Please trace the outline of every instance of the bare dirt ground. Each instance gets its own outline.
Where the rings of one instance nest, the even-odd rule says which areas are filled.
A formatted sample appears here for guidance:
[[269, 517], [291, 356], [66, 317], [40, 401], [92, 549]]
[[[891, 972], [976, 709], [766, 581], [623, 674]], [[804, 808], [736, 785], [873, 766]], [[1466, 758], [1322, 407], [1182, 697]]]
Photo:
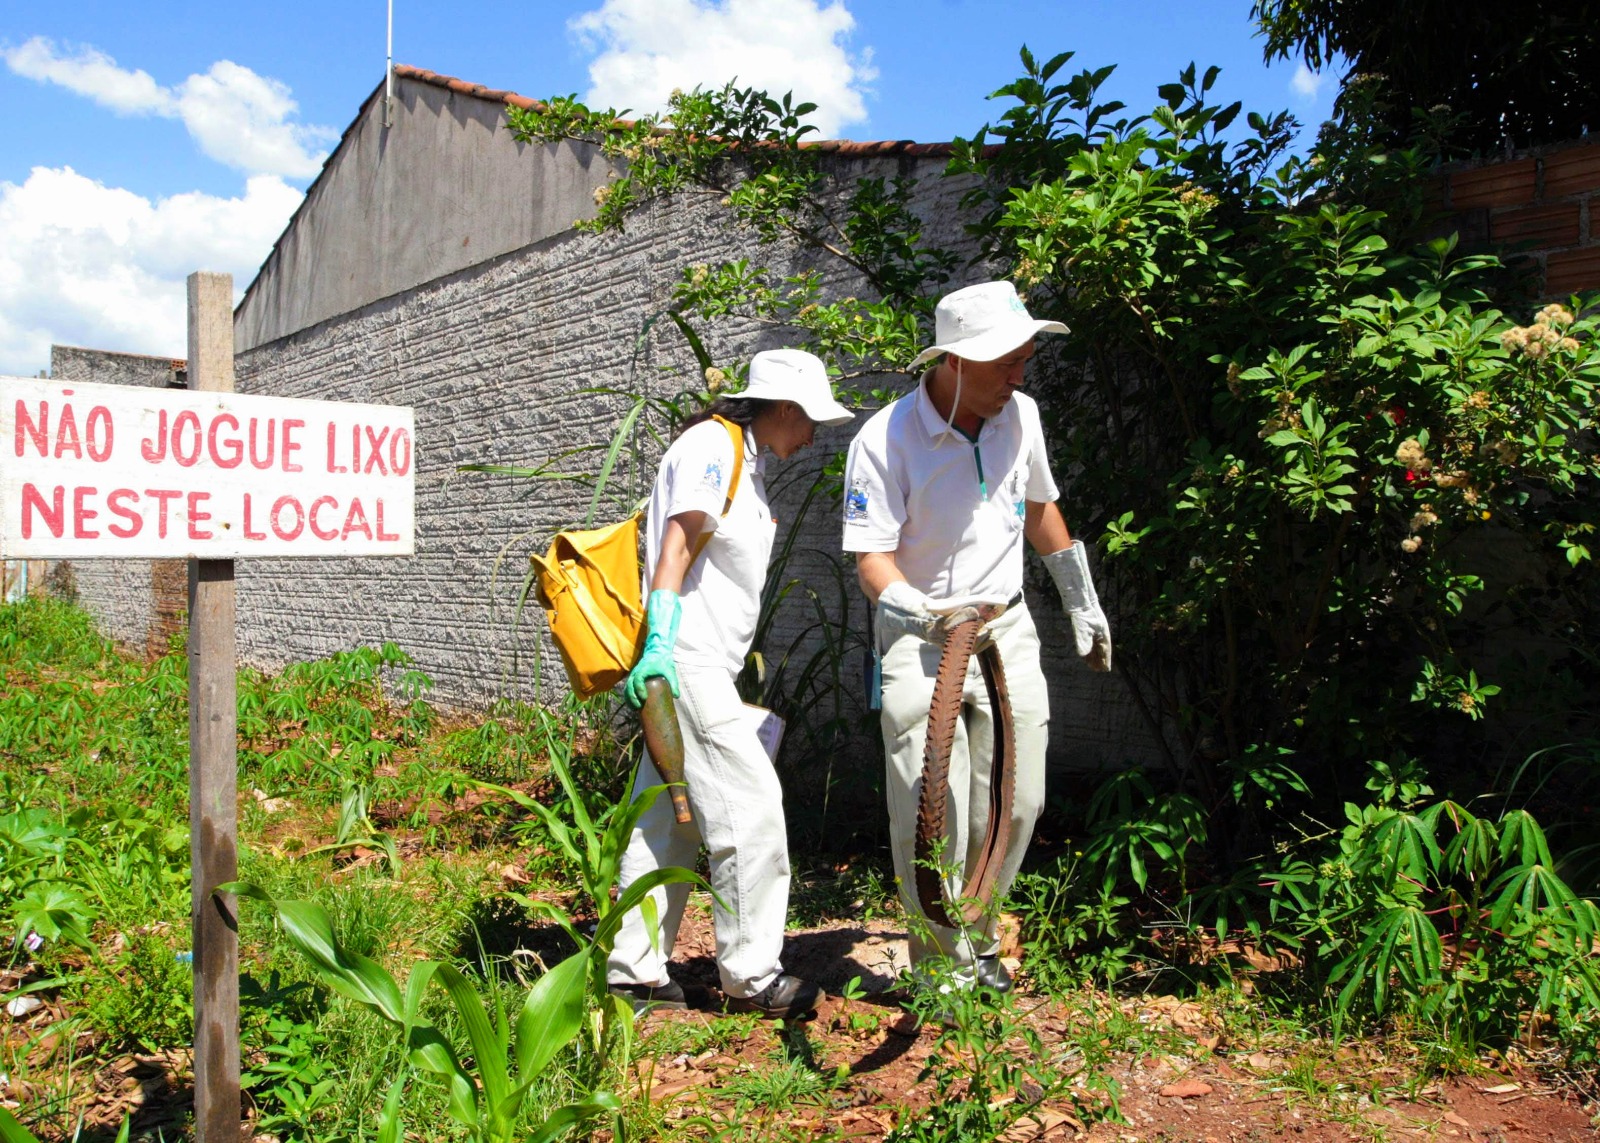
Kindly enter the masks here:
[[[1414, 1071], [1363, 1045], [1318, 1058], [1289, 1045], [1230, 1045], [1219, 1021], [1200, 1006], [1165, 995], [1112, 999], [1146, 1026], [1168, 1031], [1163, 1052], [1115, 1053], [1109, 1071], [1120, 1086], [1121, 1122], [1088, 1122], [1070, 1102], [1046, 1100], [1003, 1137], [1007, 1142], [1079, 1140], [1125, 1143], [1244, 1143], [1281, 1139], [1316, 1143], [1340, 1140], [1452, 1139], [1477, 1143], [1566, 1143], [1600, 1138], [1591, 1118], [1600, 1108], [1575, 1089], [1513, 1062], [1479, 1074], [1429, 1082], [1407, 1081]], [[851, 1083], [784, 1117], [786, 1130], [877, 1141], [934, 1094], [922, 1074], [938, 1033], [904, 1018], [891, 990], [897, 973], [907, 962], [906, 931], [893, 919], [862, 923], [848, 922], [792, 934], [785, 946], [784, 967], [829, 989], [830, 997], [804, 1031], [815, 1059], [825, 1070], [847, 1065]], [[715, 1122], [730, 1123], [738, 1110], [721, 1091], [739, 1074], [768, 1067], [783, 1054], [780, 1031], [762, 1024], [742, 1042], [722, 1049], [658, 1058], [643, 1065], [640, 1078], [657, 1100], [673, 1101], [681, 1119], [708, 1113]], [[711, 924], [706, 914], [691, 908], [680, 932], [672, 970], [695, 1002], [710, 1010], [719, 1001]], [[1083, 1034], [1083, 1010], [1023, 992], [1017, 1003], [1048, 1047]], [[653, 1013], [640, 1028], [646, 1035], [655, 1022], [708, 1022], [715, 1011]], [[850, 1001], [838, 995], [853, 977], [866, 995]]]

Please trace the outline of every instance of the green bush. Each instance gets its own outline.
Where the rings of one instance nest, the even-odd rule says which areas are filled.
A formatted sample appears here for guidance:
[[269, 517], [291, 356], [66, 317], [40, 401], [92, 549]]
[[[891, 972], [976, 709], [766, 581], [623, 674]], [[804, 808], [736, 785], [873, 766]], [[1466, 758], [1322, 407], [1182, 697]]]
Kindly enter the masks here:
[[[1549, 305], [1521, 326], [1491, 304], [1495, 260], [1458, 253], [1453, 238], [1427, 238], [1421, 193], [1428, 157], [1322, 142], [1305, 161], [1286, 158], [1284, 122], [1250, 116], [1251, 136], [1230, 147], [1221, 134], [1240, 111], [1207, 102], [1216, 73], [1188, 70], [1147, 117], [1111, 122], [1095, 117], [1099, 74], [1058, 81], [1062, 56], [1042, 65], [1027, 56], [1028, 75], [1001, 92], [1016, 103], [992, 133], [1005, 147], [986, 158], [975, 141], [962, 145], [960, 165], [989, 179], [975, 196], [987, 245], [1029, 290], [1033, 312], [1067, 322], [1073, 334], [1043, 346], [1038, 390], [1081, 532], [1102, 536], [1124, 674], [1165, 751], [1171, 780], [1212, 807], [1213, 836], [1234, 838], [1236, 859], [1260, 845], [1272, 816], [1240, 795], [1287, 766], [1323, 804], [1350, 795], [1368, 760], [1415, 756], [1431, 767], [1488, 741], [1473, 724], [1502, 700], [1498, 660], [1548, 640], [1564, 669], [1595, 673], [1569, 635], [1597, 584], [1588, 544], [1597, 520], [1593, 408], [1600, 367], [1592, 320]], [[1338, 194], [1357, 168], [1363, 201]], [[1550, 591], [1533, 607], [1530, 584]]]
[[1549, 1031], [1574, 1048], [1592, 1035], [1600, 1008], [1600, 965], [1593, 954], [1600, 918], [1594, 900], [1578, 897], [1557, 874], [1543, 831], [1528, 812], [1514, 809], [1495, 818], [1477, 816], [1448, 799], [1425, 806], [1349, 805], [1336, 848], [1293, 860], [1269, 879], [1273, 925], [1265, 935], [1282, 939], [1301, 954], [1312, 980], [1336, 993], [1334, 1028], [1352, 1016], [1369, 1017], [1396, 1009], [1470, 1046], [1544, 1037]]
[[[1339, 954], [1310, 937], [1323, 905], [1281, 865], [1284, 848], [1314, 869], [1337, 866], [1349, 837], [1318, 824], [1348, 805], [1365, 847], [1430, 782], [1447, 794], [1431, 812], [1454, 824], [1476, 805], [1473, 830], [1530, 837], [1535, 817], [1513, 808], [1507, 776], [1531, 748], [1596, 738], [1600, 590], [1591, 549], [1600, 513], [1600, 457], [1593, 414], [1600, 364], [1587, 298], [1535, 309], [1493, 256], [1463, 253], [1427, 210], [1425, 192], [1449, 123], [1427, 118], [1414, 146], [1394, 148], [1378, 94], [1352, 90], [1306, 157], [1291, 156], [1295, 121], [1213, 102], [1218, 69], [1187, 68], [1144, 116], [1100, 95], [1112, 68], [1069, 72], [1070, 52], [1042, 61], [1023, 49], [1023, 76], [1000, 90], [1001, 116], [956, 147], [949, 173], [973, 177], [963, 203], [986, 255], [1019, 283], [1034, 315], [1065, 321], [1072, 334], [1041, 341], [1032, 376], [1075, 532], [1099, 548], [1122, 677], [1164, 763], [1158, 771], [1112, 776], [1079, 820], [1078, 859], [1018, 883], [1032, 941], [1095, 974], [1114, 975], [1142, 953], [1135, 897], [1181, 926], [1248, 927], [1308, 950], [1306, 984], [1340, 1018], [1395, 1009], [1499, 1039], [1542, 1014], [1584, 1005], [1587, 953], [1546, 972], [1551, 939], [1577, 951], [1588, 907], [1554, 870], [1581, 874], [1579, 863], [1507, 852], [1467, 870], [1442, 840], [1418, 911], [1350, 912]], [[925, 244], [909, 184], [851, 183], [800, 148], [805, 109], [732, 87], [676, 96], [667, 120], [628, 125], [564, 99], [510, 118], [523, 139], [586, 138], [628, 161], [587, 230], [619, 229], [643, 203], [692, 188], [719, 194], [733, 219], [767, 244], [786, 243], [863, 282], [865, 297], [831, 297], [813, 272], [781, 277], [752, 259], [683, 268], [672, 311], [712, 389], [735, 369], [710, 369], [710, 329], [731, 318], [781, 324], [833, 364], [840, 381], [907, 362], [956, 263]], [[1459, 964], [1378, 955], [1485, 931], [1497, 915], [1535, 935], [1487, 942], [1484, 962], [1516, 980], [1565, 981], [1544, 991], [1470, 989]], [[1539, 816], [1557, 837], [1586, 846], [1593, 818], [1560, 793], [1576, 781], [1572, 767], [1540, 786]], [[1364, 947], [1364, 967], [1393, 975], [1354, 990], [1333, 968]], [[1406, 889], [1362, 883], [1366, 908]], [[1446, 908], [1464, 878], [1481, 892]], [[1409, 934], [1369, 927], [1412, 918]]]
[[[1063, 912], [1034, 939], [1116, 964], [1130, 953], [1131, 925], [1104, 908], [1118, 889], [1150, 890], [1182, 922], [1245, 927], [1304, 955], [1304, 984], [1340, 1022], [1398, 1013], [1472, 1044], [1536, 1034], [1549, 1021], [1576, 1045], [1596, 1008], [1595, 906], [1563, 881], [1540, 826], [1495, 777], [1531, 734], [1592, 734], [1595, 714], [1581, 699], [1600, 679], [1591, 641], [1600, 593], [1591, 552], [1600, 483], [1594, 412], [1600, 362], [1586, 300], [1507, 313], [1508, 282], [1492, 257], [1462, 254], [1423, 209], [1429, 157], [1420, 150], [1380, 150], [1351, 113], [1302, 160], [1287, 157], [1288, 122], [1252, 115], [1244, 142], [1223, 141], [1240, 108], [1208, 101], [1217, 72], [1188, 69], [1148, 116], [1120, 120], [1096, 95], [1106, 71], [1059, 78], [1067, 56], [1041, 63], [1024, 52], [1026, 75], [997, 94], [1013, 102], [997, 126], [958, 146], [956, 168], [985, 176], [970, 198], [988, 251], [1011, 268], [1035, 313], [1064, 321], [1074, 333], [1042, 346], [1037, 390], [1083, 535], [1101, 535], [1122, 673], [1165, 756], [1165, 774], [1114, 776], [1089, 803], [1082, 844], [1100, 893], [1051, 879], [1022, 884], [1023, 901], [1057, 900]], [[1587, 812], [1546, 797], [1559, 832]], [[1348, 825], [1331, 834], [1316, 823], [1342, 805]], [[1447, 786], [1450, 798], [1421, 807], [1429, 782]], [[1186, 897], [1197, 862], [1209, 875]]]

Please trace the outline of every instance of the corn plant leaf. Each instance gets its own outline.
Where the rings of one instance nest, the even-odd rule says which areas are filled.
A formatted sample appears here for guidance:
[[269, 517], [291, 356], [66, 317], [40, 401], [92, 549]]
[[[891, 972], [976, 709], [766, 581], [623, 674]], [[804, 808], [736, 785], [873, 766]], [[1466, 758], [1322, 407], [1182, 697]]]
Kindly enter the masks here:
[[532, 810], [545, 808], [538, 801], [525, 793], [510, 787], [484, 781], [473, 781], [472, 784], [475, 788], [500, 794], [511, 799], [524, 808]]
[[391, 1084], [387, 1092], [378, 1120], [377, 1143], [403, 1143], [403, 1120], [400, 1113], [406, 1075], [403, 1071]]
[[653, 952], [660, 954], [660, 918], [656, 900], [653, 896], [647, 895], [640, 900], [641, 918]]
[[399, 988], [386, 970], [370, 959], [342, 948], [335, 937], [329, 915], [319, 904], [307, 901], [278, 901], [255, 885], [235, 882], [217, 887], [219, 892], [231, 892], [266, 903], [274, 912], [286, 936], [310, 961], [320, 977], [336, 992], [371, 1008], [393, 1023], [405, 1026], [405, 1012]]
[[583, 1026], [589, 963], [587, 953], [581, 952], [558, 964], [539, 979], [529, 991], [515, 1023], [515, 1050], [519, 1085], [503, 1102], [502, 1113], [508, 1119], [514, 1118], [524, 1095], [554, 1057], [576, 1036]]
[[619, 1114], [622, 1106], [615, 1096], [608, 1092], [600, 1091], [592, 1093], [581, 1101], [558, 1108], [528, 1139], [526, 1143], [549, 1143], [577, 1124], [604, 1113]]
[[433, 960], [414, 965], [407, 981], [403, 1004], [403, 1020], [409, 1032], [410, 1027], [420, 1022], [425, 1023], [420, 1018], [421, 1005], [426, 988], [441, 963]]
[[609, 1010], [606, 1019], [607, 1028], [616, 1032], [618, 1042], [614, 1048], [617, 1058], [625, 1060], [632, 1059], [635, 1024], [635, 1016], [631, 1002], [608, 991], [602, 995], [602, 1005]]
[[701, 338], [678, 310], [667, 310], [666, 315], [678, 328], [689, 345], [703, 376], [712, 366], [712, 360]]
[[[622, 892], [614, 906], [598, 924], [593, 940], [595, 946], [604, 952], [610, 951], [623, 919], [631, 910], [639, 905], [644, 896], [659, 886], [676, 883], [692, 883], [715, 893], [707, 882], [693, 871], [680, 867], [666, 867], [652, 870], [635, 880]], [[717, 898], [718, 903], [727, 908], [726, 904]]]
[[608, 885], [616, 882], [622, 856], [630, 840], [637, 822], [667, 788], [664, 784], [643, 789], [627, 803], [618, 805], [609, 823], [601, 845], [599, 867], [599, 881]]
[[[584, 860], [582, 864], [585, 876], [591, 879], [600, 857], [600, 838], [585, 801], [572, 776], [567, 762], [571, 752], [571, 741], [559, 742], [548, 723], [545, 729], [546, 743], [550, 767], [555, 772], [566, 795], [576, 823], [584, 839]], [[598, 898], [599, 894], [591, 892], [591, 896]]]
[[29, 1131], [5, 1108], [0, 1107], [0, 1143], [39, 1143], [38, 1139]]
[[479, 1129], [478, 1096], [470, 1075], [457, 1059], [451, 1045], [431, 1023], [419, 1022], [409, 1032], [407, 1042], [407, 1059], [416, 1069], [441, 1077], [447, 1084], [447, 1107], [452, 1118], [475, 1132]]
[[506, 1047], [493, 1024], [477, 988], [456, 969], [446, 964], [439, 967], [435, 975], [450, 997], [467, 1035], [490, 1114], [495, 1116], [510, 1090]]
[[416, 1016], [422, 992], [434, 971], [424, 964], [408, 980], [408, 996], [404, 1000], [392, 977], [375, 962], [340, 947], [325, 909], [308, 901], [278, 901], [254, 884], [234, 882], [219, 886], [216, 890], [262, 901], [272, 908], [290, 941], [309, 960], [320, 978], [338, 993], [367, 1006], [405, 1031], [408, 1061], [417, 1069], [440, 1076], [448, 1083], [448, 1109], [453, 1119], [472, 1129], [478, 1129], [477, 1094], [469, 1074], [462, 1067], [448, 1041], [432, 1025]]
[[632, 438], [634, 426], [649, 404], [648, 397], [638, 397], [623, 419], [611, 441], [601, 467], [595, 479], [594, 490], [583, 526], [588, 529], [594, 526], [605, 489], [622, 448]]
[[577, 946], [581, 946], [586, 943], [586, 938], [580, 934], [565, 911], [553, 903], [536, 899], [520, 893], [507, 893], [508, 897], [536, 915], [544, 916], [562, 928]]

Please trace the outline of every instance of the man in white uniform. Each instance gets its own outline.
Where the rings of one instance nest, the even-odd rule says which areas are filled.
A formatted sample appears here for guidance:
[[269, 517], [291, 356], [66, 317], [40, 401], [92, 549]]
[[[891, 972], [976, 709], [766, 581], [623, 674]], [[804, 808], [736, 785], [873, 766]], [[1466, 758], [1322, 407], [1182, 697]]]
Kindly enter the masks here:
[[[913, 367], [944, 354], [911, 392], [869, 419], [851, 445], [845, 476], [844, 549], [856, 554], [859, 583], [877, 607], [876, 632], [882, 679], [881, 725], [887, 756], [886, 780], [893, 860], [904, 906], [913, 918], [912, 965], [936, 956], [949, 957], [958, 983], [979, 982], [1004, 991], [1011, 983], [1000, 962], [993, 920], [966, 932], [934, 924], [923, 914], [915, 888], [915, 829], [929, 707], [946, 630], [984, 604], [1004, 609], [987, 627], [1005, 666], [1015, 729], [1016, 765], [1012, 833], [995, 888], [995, 900], [1002, 898], [1016, 875], [1044, 800], [1048, 702], [1037, 633], [1022, 597], [1024, 540], [1043, 556], [1071, 617], [1078, 652], [1095, 670], [1110, 670], [1110, 629], [1094, 591], [1082, 545], [1073, 542], [1059, 508], [1037, 405], [1020, 391], [1038, 332], [1067, 333], [1061, 323], [1033, 319], [1009, 282], [988, 282], [952, 292], [936, 308], [936, 343], [913, 362]], [[956, 896], [985, 836], [994, 721], [975, 656], [969, 669], [949, 770], [947, 884]]]

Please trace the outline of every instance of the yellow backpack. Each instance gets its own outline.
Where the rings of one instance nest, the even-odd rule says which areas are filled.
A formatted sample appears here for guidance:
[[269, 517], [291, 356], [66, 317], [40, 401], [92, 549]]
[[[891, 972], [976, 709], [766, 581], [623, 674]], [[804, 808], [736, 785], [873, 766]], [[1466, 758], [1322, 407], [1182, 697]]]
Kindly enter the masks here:
[[[537, 592], [574, 693], [585, 699], [610, 689], [627, 676], [638, 659], [646, 634], [638, 543], [642, 511], [619, 523], [596, 529], [558, 532], [546, 555], [531, 554]], [[742, 471], [744, 456], [743, 430], [732, 422], [716, 417], [729, 433], [734, 449], [734, 467], [721, 514], [724, 518], [731, 507]], [[707, 529], [698, 539], [690, 563], [696, 561], [713, 534]]]

